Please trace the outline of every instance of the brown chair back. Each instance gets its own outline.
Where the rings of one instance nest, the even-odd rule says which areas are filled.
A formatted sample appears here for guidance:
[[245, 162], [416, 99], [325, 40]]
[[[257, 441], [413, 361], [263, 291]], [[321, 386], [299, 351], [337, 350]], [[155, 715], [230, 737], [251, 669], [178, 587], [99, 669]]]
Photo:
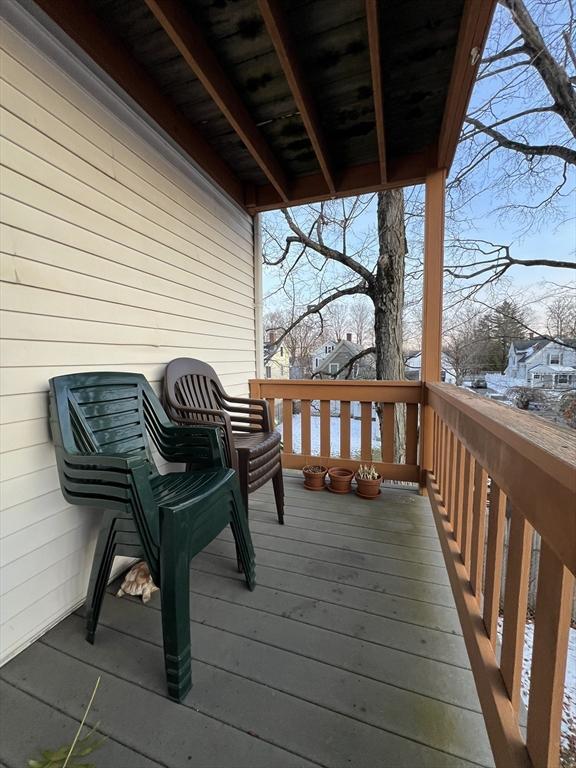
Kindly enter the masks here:
[[171, 361], [165, 369], [162, 397], [166, 412], [175, 423], [183, 425], [212, 423], [221, 426], [221, 435], [229, 465], [236, 469], [237, 462], [229, 416], [226, 412], [224, 402], [225, 396], [223, 388], [215, 371], [209, 364], [195, 358], [178, 358]]

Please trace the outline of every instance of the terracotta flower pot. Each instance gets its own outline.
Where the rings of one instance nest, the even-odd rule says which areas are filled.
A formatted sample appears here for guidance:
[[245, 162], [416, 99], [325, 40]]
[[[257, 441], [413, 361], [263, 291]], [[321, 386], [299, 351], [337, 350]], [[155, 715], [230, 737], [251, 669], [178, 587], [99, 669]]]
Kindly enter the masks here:
[[328, 471], [328, 475], [330, 482], [328, 486], [328, 490], [335, 493], [344, 494], [350, 492], [351, 488], [351, 483], [354, 476], [354, 472], [345, 468], [330, 468]]
[[325, 486], [325, 477], [328, 470], [326, 467], [319, 465], [309, 465], [303, 468], [304, 479], [304, 487], [309, 490], [317, 491], [323, 490]]
[[356, 476], [356, 481], [357, 485], [356, 494], [362, 498], [373, 499], [377, 497], [380, 493], [380, 487], [382, 480], [381, 476], [375, 479], [362, 479]]

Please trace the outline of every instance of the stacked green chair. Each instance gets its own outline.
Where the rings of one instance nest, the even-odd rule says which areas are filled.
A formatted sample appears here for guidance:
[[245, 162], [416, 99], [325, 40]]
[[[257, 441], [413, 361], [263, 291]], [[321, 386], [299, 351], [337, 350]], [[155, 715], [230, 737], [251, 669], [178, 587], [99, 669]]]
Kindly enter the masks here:
[[[71, 504], [102, 508], [104, 512], [92, 567], [87, 600], [87, 639], [93, 643], [101, 606], [115, 555], [143, 556], [148, 563], [155, 583], [160, 586], [165, 664], [170, 698], [181, 701], [191, 688], [190, 623], [189, 610], [189, 569], [191, 560], [230, 523], [247, 586], [254, 589], [254, 552], [236, 473], [226, 465], [217, 427], [207, 426], [176, 427], [167, 417], [150, 385], [142, 375], [130, 373], [103, 373], [97, 372], [56, 377], [50, 380], [50, 421], [62, 492]], [[151, 446], [167, 461], [187, 464], [187, 472], [158, 473]]]

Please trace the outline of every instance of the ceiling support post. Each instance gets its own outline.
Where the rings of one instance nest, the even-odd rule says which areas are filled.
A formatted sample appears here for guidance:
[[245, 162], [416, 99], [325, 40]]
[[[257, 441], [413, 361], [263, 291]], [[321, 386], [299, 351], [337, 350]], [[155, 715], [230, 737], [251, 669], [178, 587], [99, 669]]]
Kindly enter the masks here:
[[421, 365], [421, 379], [423, 383], [423, 402], [421, 424], [420, 455], [420, 464], [422, 472], [421, 489], [426, 483], [426, 472], [432, 469], [433, 425], [433, 413], [431, 407], [426, 404], [426, 384], [441, 381], [443, 286], [444, 248], [444, 229], [446, 170], [441, 169], [429, 174], [426, 179], [425, 210], [424, 263]]

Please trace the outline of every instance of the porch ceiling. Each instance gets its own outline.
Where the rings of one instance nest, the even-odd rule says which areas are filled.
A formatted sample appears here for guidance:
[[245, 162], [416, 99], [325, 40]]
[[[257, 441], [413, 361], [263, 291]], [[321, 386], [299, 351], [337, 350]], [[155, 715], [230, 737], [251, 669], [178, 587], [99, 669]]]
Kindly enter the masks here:
[[37, 0], [38, 5], [146, 110], [218, 184], [250, 212], [420, 182], [433, 170], [450, 166], [496, 0], [405, 0], [396, 3], [362, 0], [172, 0]]

